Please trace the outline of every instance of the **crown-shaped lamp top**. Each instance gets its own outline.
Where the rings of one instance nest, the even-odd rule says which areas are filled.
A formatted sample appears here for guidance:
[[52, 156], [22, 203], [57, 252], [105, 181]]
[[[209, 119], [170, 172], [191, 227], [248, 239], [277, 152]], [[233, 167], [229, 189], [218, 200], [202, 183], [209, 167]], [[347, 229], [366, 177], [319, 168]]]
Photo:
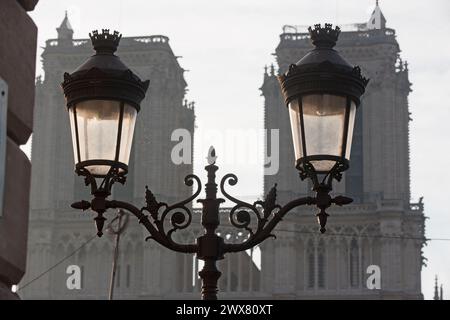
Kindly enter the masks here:
[[112, 54], [116, 51], [122, 36], [118, 31], [114, 31], [113, 34], [109, 34], [109, 29], [103, 29], [101, 34], [96, 30], [92, 31], [92, 35], [90, 32], [89, 35], [93, 46], [97, 54]]
[[337, 25], [334, 30], [331, 24], [326, 23], [324, 28], [319, 24], [315, 24], [313, 30], [310, 26], [308, 29], [313, 45], [319, 48], [333, 48], [336, 44], [339, 35], [341, 31]]

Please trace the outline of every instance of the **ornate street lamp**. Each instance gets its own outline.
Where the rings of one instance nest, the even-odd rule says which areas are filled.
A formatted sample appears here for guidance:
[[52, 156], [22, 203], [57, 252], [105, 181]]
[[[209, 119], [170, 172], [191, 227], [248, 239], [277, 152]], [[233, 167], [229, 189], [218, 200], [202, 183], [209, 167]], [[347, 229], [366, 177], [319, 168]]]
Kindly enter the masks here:
[[[290, 210], [303, 205], [316, 205], [320, 210], [318, 214], [321, 232], [325, 232], [326, 210], [332, 204], [343, 205], [352, 202], [350, 198], [339, 196], [333, 198], [329, 195], [333, 178], [339, 180], [342, 173], [348, 166], [355, 111], [368, 80], [361, 77], [359, 67], [352, 68], [332, 48], [338, 38], [339, 28], [333, 29], [327, 24], [324, 29], [316, 25], [314, 30], [310, 29], [311, 39], [317, 47], [296, 64], [291, 66], [287, 74], [279, 77], [290, 113], [297, 164], [302, 179], [309, 177], [313, 182], [316, 196], [296, 199], [283, 206], [276, 204], [276, 184], [263, 199], [252, 204], [236, 199], [225, 190], [225, 184], [235, 185], [239, 179], [233, 174], [227, 174], [220, 180], [220, 189], [224, 197], [235, 204], [229, 214], [229, 221], [235, 227], [247, 232], [248, 238], [241, 243], [227, 243], [216, 231], [220, 224], [219, 207], [225, 200], [217, 197], [217, 193], [215, 151], [211, 148], [208, 157], [208, 164], [205, 168], [209, 178], [205, 185], [206, 197], [198, 200], [202, 205], [201, 223], [205, 232], [192, 244], [178, 243], [172, 236], [174, 232], [187, 228], [192, 223], [192, 213], [187, 205], [199, 196], [202, 187], [200, 179], [195, 175], [188, 175], [185, 179], [185, 184], [191, 186], [196, 183], [195, 193], [184, 200], [172, 205], [157, 201], [152, 192], [146, 187], [146, 205], [140, 209], [132, 204], [123, 201], [107, 199], [115, 182], [125, 183], [126, 172], [136, 112], [148, 86], [148, 82], [142, 82], [113, 55], [120, 38], [117, 32], [112, 35], [105, 29], [101, 35], [95, 32], [91, 38], [97, 53], [71, 75], [65, 74], [63, 87], [70, 113], [76, 166], [76, 172], [85, 177], [86, 184], [91, 186], [92, 201], [83, 200], [72, 204], [73, 208], [85, 210], [90, 209], [97, 213], [96, 221], [97, 233], [101, 237], [106, 209], [123, 209], [131, 212], [148, 231], [151, 235], [146, 239], [152, 239], [171, 250], [184, 253], [195, 253], [198, 259], [204, 260], [204, 268], [198, 273], [202, 280], [202, 298], [209, 300], [217, 299], [217, 284], [221, 274], [215, 265], [227, 253], [244, 251], [252, 248], [273, 235], [274, 228]], [[98, 185], [96, 178], [101, 178], [102, 182]]]
[[70, 74], [65, 73], [62, 85], [66, 98], [70, 116], [76, 172], [80, 174], [85, 171], [97, 178], [104, 178], [111, 174], [125, 176], [128, 170], [128, 164], [137, 113], [140, 109], [140, 103], [145, 96], [150, 81], [142, 82], [114, 53], [117, 49], [121, 36], [118, 32], [110, 34], [108, 29], [103, 29], [101, 35], [96, 31], [89, 35], [96, 53]]
[[[336, 44], [340, 31], [339, 27], [333, 29], [331, 24], [326, 24], [323, 29], [320, 24], [316, 24], [313, 29], [309, 27], [310, 38], [315, 48], [295, 64], [291, 64], [287, 73], [278, 77], [289, 113], [296, 161], [296, 167], [300, 172], [300, 176], [302, 180], [309, 176], [313, 183], [313, 190], [320, 194], [327, 195], [331, 190], [331, 184], [333, 179], [340, 181], [342, 172], [348, 169], [356, 110], [360, 103], [360, 97], [364, 93], [368, 80], [361, 75], [360, 66], [353, 67], [338, 54], [333, 48]], [[317, 215], [321, 228], [321, 232], [325, 232], [325, 226], [328, 215], [322, 210]]]
[[[137, 112], [140, 110], [140, 103], [144, 98], [149, 84], [149, 80], [142, 82], [114, 53], [117, 49], [121, 36], [116, 30], [112, 35], [108, 29], [103, 29], [100, 35], [96, 30], [89, 34], [95, 51], [94, 55], [89, 58], [71, 74], [64, 72], [64, 80], [62, 84], [69, 111], [75, 161], [75, 170], [77, 174], [87, 177], [91, 186], [92, 194], [104, 199], [110, 195], [112, 184], [116, 181], [124, 183], [127, 172]], [[99, 215], [95, 218], [99, 236], [101, 236], [105, 219], [102, 214], [107, 210], [98, 206], [94, 206]], [[99, 188], [95, 178], [104, 179]]]

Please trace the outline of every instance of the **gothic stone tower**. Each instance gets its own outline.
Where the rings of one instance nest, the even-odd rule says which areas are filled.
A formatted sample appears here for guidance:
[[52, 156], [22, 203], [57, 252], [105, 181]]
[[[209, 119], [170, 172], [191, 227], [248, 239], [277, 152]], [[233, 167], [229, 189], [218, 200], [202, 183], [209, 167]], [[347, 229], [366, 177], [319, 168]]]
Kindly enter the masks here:
[[[393, 29], [386, 28], [386, 20], [377, 4], [369, 22], [344, 27], [336, 48], [350, 63], [361, 66], [365, 74], [371, 79], [357, 116], [350, 165], [341, 182], [334, 185], [334, 191], [354, 198], [354, 204], [331, 210], [327, 234], [321, 237], [313, 220], [313, 210], [301, 209], [290, 215], [279, 229], [279, 240], [268, 242], [263, 246], [262, 265], [263, 282], [276, 296], [298, 298], [377, 298], [422, 299], [421, 284], [422, 248], [424, 236], [423, 204], [410, 204], [409, 137], [409, 116], [408, 95], [411, 90], [407, 62], [403, 63], [399, 55], [400, 49]], [[277, 181], [280, 204], [308, 194], [311, 186], [299, 179], [294, 166], [294, 155], [288, 113], [281, 96], [274, 68], [265, 74], [262, 89], [265, 100], [265, 129], [279, 129], [280, 157], [280, 169], [276, 175], [266, 176], [264, 183], [266, 192]], [[276, 52], [276, 57], [280, 73], [286, 71], [290, 63], [295, 63], [312, 48], [308, 33], [300, 27], [284, 26]], [[367, 269], [371, 265], [378, 265], [381, 271], [381, 289], [369, 290], [366, 285]]]
[[[47, 40], [42, 56], [45, 79], [38, 78], [36, 86], [35, 128], [32, 147], [32, 175], [29, 238], [28, 271], [22, 285], [74, 251], [95, 234], [91, 215], [87, 213], [82, 214], [69, 208], [72, 202], [90, 198], [82, 179], [74, 174], [74, 160], [67, 112], [60, 84], [64, 72], [73, 70], [93, 52], [88, 39], [73, 39], [73, 30], [66, 16], [58, 29], [58, 38]], [[187, 129], [193, 136], [195, 116], [192, 103], [183, 102], [187, 85], [183, 76], [183, 71], [172, 51], [167, 36], [122, 37], [118, 52], [121, 59], [143, 79], [150, 79], [150, 86], [138, 117], [130, 163], [130, 170], [126, 185], [115, 187], [114, 196], [137, 204], [143, 203], [146, 183], [160, 200], [172, 203], [191, 194], [192, 190], [183, 184], [184, 177], [192, 172], [192, 164], [174, 165], [171, 159], [171, 149], [176, 142], [170, 141], [173, 130], [180, 128]], [[160, 298], [175, 290], [173, 277], [176, 267], [176, 255], [151, 241], [145, 242], [144, 228], [132, 219], [120, 243], [121, 252], [117, 268], [115, 298]], [[19, 292], [25, 298], [51, 299], [94, 298], [107, 298], [114, 240], [110, 235], [92, 241], [63, 263]], [[66, 268], [70, 265], [78, 265], [82, 271], [82, 289], [69, 290], [66, 286]]]

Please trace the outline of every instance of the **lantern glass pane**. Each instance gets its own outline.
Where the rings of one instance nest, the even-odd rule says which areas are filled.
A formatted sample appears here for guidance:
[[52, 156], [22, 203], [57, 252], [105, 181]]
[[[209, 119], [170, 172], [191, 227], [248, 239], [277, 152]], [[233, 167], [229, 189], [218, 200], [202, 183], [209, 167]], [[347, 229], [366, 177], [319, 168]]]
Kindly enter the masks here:
[[292, 133], [293, 143], [294, 148], [295, 158], [298, 159], [303, 157], [303, 151], [302, 140], [300, 110], [298, 99], [295, 99], [289, 103], [289, 113]]
[[74, 162], [77, 163], [79, 162], [77, 150], [76, 130], [75, 123], [75, 118], [74, 107], [70, 107], [69, 110], [69, 117], [71, 129], [72, 142], [73, 146], [73, 150]]
[[347, 143], [345, 154], [345, 158], [350, 161], [351, 149], [352, 141], [354, 128], [355, 124], [356, 110], [356, 105], [354, 101], [351, 101], [350, 107], [349, 120], [348, 126]]
[[[76, 105], [76, 111], [80, 148], [80, 161], [95, 160], [109, 160], [113, 161], [115, 157], [118, 131], [118, 127], [120, 111], [120, 101], [98, 100], [90, 100], [81, 102]], [[94, 165], [87, 167], [91, 174], [100, 175], [106, 175], [111, 167], [107, 165]]]
[[121, 136], [119, 157], [118, 161], [128, 165], [131, 151], [132, 144], [136, 118], [137, 114], [137, 110], [133, 107], [129, 105], [125, 104], [124, 107], [122, 130]]
[[[306, 156], [313, 156], [322, 155], [329, 156], [335, 156], [342, 157], [342, 151], [345, 120], [346, 102], [346, 97], [327, 94], [315, 94], [302, 96], [302, 104], [306, 149]], [[310, 161], [317, 171], [327, 172], [334, 166], [335, 161], [329, 160]]]

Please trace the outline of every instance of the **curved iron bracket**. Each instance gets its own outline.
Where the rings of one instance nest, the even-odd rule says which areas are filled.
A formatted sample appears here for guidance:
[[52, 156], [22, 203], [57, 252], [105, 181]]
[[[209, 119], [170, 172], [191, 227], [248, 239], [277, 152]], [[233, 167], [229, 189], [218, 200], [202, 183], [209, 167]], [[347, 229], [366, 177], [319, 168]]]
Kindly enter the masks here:
[[[244, 242], [237, 244], [226, 243], [224, 246], [224, 252], [237, 252], [247, 250], [257, 245], [270, 237], [277, 238], [272, 232], [276, 225], [281, 221], [285, 214], [294, 208], [303, 205], [310, 205], [315, 203], [315, 199], [311, 197], [300, 198], [290, 202], [282, 207], [276, 203], [276, 184], [272, 187], [263, 200], [256, 201], [252, 204], [239, 200], [229, 194], [225, 189], [225, 184], [227, 181], [229, 185], [236, 185], [238, 180], [234, 174], [227, 174], [222, 179], [220, 185], [220, 189], [223, 195], [229, 200], [236, 204], [230, 211], [229, 216], [230, 223], [235, 227], [247, 230], [249, 232], [249, 236]], [[251, 218], [252, 214], [256, 219], [256, 228], [250, 228]]]
[[[106, 219], [102, 215], [109, 209], [123, 209], [133, 214], [150, 234], [145, 240], [152, 239], [170, 250], [183, 253], [197, 253], [197, 258], [205, 261], [204, 268], [198, 273], [203, 280], [202, 293], [204, 299], [217, 299], [217, 282], [221, 274], [216, 265], [216, 261], [223, 259], [225, 253], [245, 251], [259, 244], [268, 238], [274, 237], [273, 230], [288, 212], [297, 207], [305, 205], [314, 205], [320, 209], [316, 215], [319, 221], [321, 233], [325, 232], [325, 227], [328, 215], [325, 210], [333, 204], [342, 205], [352, 202], [350, 198], [339, 196], [334, 198], [330, 197], [332, 179], [339, 179], [342, 169], [338, 164], [319, 182], [317, 175], [310, 163], [304, 163], [304, 178], [309, 177], [313, 180], [314, 185], [315, 197], [305, 197], [296, 199], [283, 206], [276, 204], [277, 185], [270, 189], [264, 199], [249, 203], [238, 199], [229, 194], [225, 189], [226, 182], [232, 186], [237, 185], [238, 179], [235, 174], [227, 174], [221, 179], [220, 189], [225, 198], [236, 204], [230, 209], [229, 220], [233, 227], [248, 231], [248, 238], [241, 243], [225, 243], [224, 239], [215, 232], [220, 224], [219, 208], [224, 199], [217, 198], [216, 172], [218, 168], [215, 164], [215, 152], [213, 148], [210, 152], [212, 159], [208, 159], [209, 164], [205, 168], [208, 174], [208, 180], [205, 186], [206, 199], [197, 200], [202, 204], [201, 223], [204, 229], [205, 233], [197, 238], [195, 244], [182, 244], [175, 241], [172, 236], [176, 231], [185, 229], [192, 224], [192, 212], [187, 205], [199, 196], [202, 186], [200, 179], [195, 175], [187, 175], [184, 181], [187, 186], [197, 185], [193, 194], [187, 198], [172, 205], [159, 201], [146, 185], [145, 197], [146, 205], [140, 209], [129, 203], [116, 200], [107, 200], [111, 192], [112, 187], [115, 182], [124, 183], [126, 178], [113, 168], [98, 186], [94, 177], [86, 170], [82, 168], [77, 170], [78, 174], [85, 177], [85, 184], [91, 186], [91, 192], [94, 197], [90, 202], [83, 200], [72, 204], [72, 208], [84, 210], [91, 209], [97, 213], [95, 220], [98, 235], [101, 236], [104, 223]], [[255, 223], [251, 224], [253, 216]]]

